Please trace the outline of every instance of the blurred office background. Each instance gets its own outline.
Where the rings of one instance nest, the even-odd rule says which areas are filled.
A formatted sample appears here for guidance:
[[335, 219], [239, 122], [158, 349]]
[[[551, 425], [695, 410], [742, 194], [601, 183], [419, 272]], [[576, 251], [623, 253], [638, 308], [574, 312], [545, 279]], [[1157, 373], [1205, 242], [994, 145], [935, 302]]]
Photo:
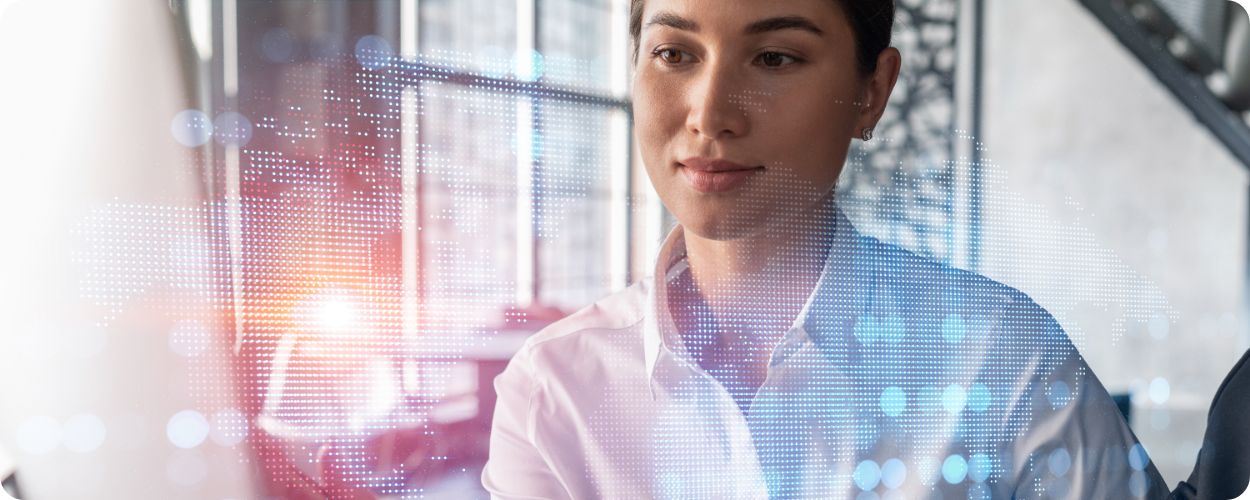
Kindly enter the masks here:
[[[0, 274], [0, 476], [15, 471], [23, 498], [354, 498], [482, 498], [476, 476], [485, 458], [493, 400], [492, 381], [526, 335], [647, 275], [664, 232], [673, 223], [652, 190], [632, 149], [626, 0], [172, 1], [0, 1], [0, 163], [3, 167]], [[1250, 20], [1237, 4], [1222, 0], [901, 0], [895, 43], [904, 53], [904, 73], [875, 141], [855, 147], [841, 182], [841, 201], [861, 231], [1020, 288], [1057, 317], [1111, 393], [1125, 396], [1125, 412], [1170, 486], [1188, 475], [1201, 444], [1207, 405], [1225, 373], [1249, 345], [1245, 303], [1248, 213]]]

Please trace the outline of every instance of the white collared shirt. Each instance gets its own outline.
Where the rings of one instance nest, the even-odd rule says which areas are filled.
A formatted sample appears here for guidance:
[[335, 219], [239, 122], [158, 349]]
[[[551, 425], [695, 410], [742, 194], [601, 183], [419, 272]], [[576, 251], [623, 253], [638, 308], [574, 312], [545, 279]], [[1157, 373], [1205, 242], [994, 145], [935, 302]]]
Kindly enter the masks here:
[[767, 377], [744, 412], [717, 380], [703, 371], [687, 351], [668, 311], [667, 285], [686, 269], [682, 228], [669, 235], [657, 260], [656, 280], [647, 279], [576, 313], [532, 336], [495, 382], [498, 395], [488, 462], [481, 479], [494, 498], [854, 498], [858, 500], [935, 498], [1161, 498], [1167, 490], [1109, 397], [1051, 316], [1018, 291], [976, 275], [950, 268], [858, 234], [839, 210], [830, 253], [817, 286], [793, 324], [772, 352]]

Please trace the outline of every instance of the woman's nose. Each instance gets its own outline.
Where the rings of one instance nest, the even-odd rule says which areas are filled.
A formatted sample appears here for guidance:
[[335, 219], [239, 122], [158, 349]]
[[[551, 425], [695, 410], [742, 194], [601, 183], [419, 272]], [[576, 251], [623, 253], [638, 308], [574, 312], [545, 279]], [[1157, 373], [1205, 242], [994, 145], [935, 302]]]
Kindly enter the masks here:
[[734, 89], [742, 86], [736, 82], [737, 78], [730, 69], [714, 63], [709, 63], [694, 85], [691, 85], [688, 96], [689, 106], [686, 125], [688, 130], [698, 135], [712, 140], [739, 137], [748, 133], [750, 118], [739, 100], [733, 98]]

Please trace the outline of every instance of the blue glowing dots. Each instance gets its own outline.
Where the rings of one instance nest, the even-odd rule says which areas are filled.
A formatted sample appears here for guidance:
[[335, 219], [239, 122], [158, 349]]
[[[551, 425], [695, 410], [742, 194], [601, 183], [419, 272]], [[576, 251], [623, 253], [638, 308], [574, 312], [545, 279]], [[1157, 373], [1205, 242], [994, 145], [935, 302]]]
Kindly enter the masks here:
[[963, 340], [967, 332], [967, 326], [962, 316], [955, 314], [950, 314], [944, 320], [942, 326], [942, 337], [949, 343], [956, 344]]
[[988, 387], [980, 383], [976, 383], [969, 388], [967, 400], [968, 408], [975, 412], [983, 412], [990, 406], [992, 397]]
[[882, 477], [882, 470], [875, 461], [869, 460], [863, 460], [856, 468], [854, 472], [853, 479], [856, 485], [863, 490], [870, 490], [876, 487], [879, 483]]
[[918, 398], [918, 403], [925, 412], [938, 412], [942, 410], [941, 397], [941, 389], [936, 386], [930, 385], [923, 387]]
[[288, 30], [278, 27], [269, 30], [263, 35], [260, 45], [260, 51], [265, 58], [275, 63], [284, 63], [289, 62], [297, 56], [299, 51], [299, 40], [295, 34]]
[[896, 458], [888, 460], [881, 465], [881, 482], [888, 488], [892, 489], [899, 488], [905, 480], [907, 475], [907, 469], [905, 465], [901, 460]]
[[204, 441], [209, 432], [208, 422], [202, 414], [193, 410], [185, 410], [174, 415], [167, 424], [167, 438], [176, 446], [186, 449], [194, 448]]
[[62, 429], [58, 422], [51, 417], [43, 415], [37, 415], [28, 418], [19, 425], [17, 439], [18, 446], [24, 451], [32, 455], [41, 455], [51, 452], [59, 445], [62, 438]]
[[213, 415], [210, 421], [209, 435], [214, 442], [222, 446], [230, 447], [242, 442], [248, 433], [249, 426], [245, 415], [236, 409], [230, 408], [219, 411]]
[[476, 62], [480, 71], [487, 76], [495, 78], [504, 78], [509, 72], [511, 61], [508, 52], [503, 48], [497, 45], [488, 45], [479, 51], [476, 57]]
[[941, 471], [941, 462], [937, 457], [930, 456], [919, 459], [916, 465], [916, 475], [920, 482], [927, 486], [932, 486], [937, 482]]
[[62, 429], [63, 434], [62, 438], [66, 448], [79, 453], [88, 453], [98, 448], [104, 441], [106, 434], [106, 427], [103, 421], [94, 415], [85, 413], [70, 417], [65, 423]]
[[888, 343], [898, 343], [904, 339], [906, 332], [906, 326], [904, 320], [896, 314], [892, 314], [882, 319], [879, 325], [881, 340]]
[[1051, 405], [1056, 409], [1067, 405], [1071, 398], [1071, 391], [1068, 385], [1062, 381], [1055, 381], [1050, 385], [1047, 393], [1047, 397]]
[[968, 458], [968, 477], [973, 481], [977, 483], [981, 483], [987, 480], [992, 470], [992, 464], [988, 455], [981, 453], [977, 453]]
[[1069, 453], [1066, 449], [1061, 447], [1052, 451], [1047, 460], [1047, 464], [1050, 471], [1057, 476], [1063, 476], [1069, 471], [1071, 464], [1071, 457]]
[[1159, 405], [1165, 404], [1170, 396], [1170, 385], [1165, 378], [1160, 377], [1152, 380], [1149, 386], [1149, 396], [1152, 402]]
[[903, 390], [897, 386], [890, 386], [883, 390], [880, 399], [880, 405], [882, 410], [887, 416], [894, 417], [899, 417], [906, 408], [907, 398]]
[[879, 327], [876, 318], [870, 315], [860, 315], [853, 328], [853, 332], [856, 339], [862, 344], [871, 344], [877, 340]]
[[356, 43], [354, 51], [356, 58], [360, 65], [368, 69], [376, 71], [384, 69], [391, 64], [393, 56], [393, 51], [389, 43], [383, 38], [373, 35], [368, 35], [363, 37]]
[[942, 393], [942, 406], [945, 411], [951, 414], [957, 414], [963, 410], [967, 401], [967, 394], [964, 388], [957, 384], [949, 384]]
[[1139, 443], [1134, 445], [1128, 452], [1128, 460], [1130, 467], [1137, 471], [1143, 471], [1150, 462], [1148, 454], [1143, 445]]
[[545, 68], [543, 56], [537, 51], [531, 49], [524, 53], [517, 53], [514, 57], [514, 65], [517, 79], [523, 81], [536, 81], [542, 76]]
[[991, 500], [992, 495], [988, 487], [982, 483], [977, 483], [970, 487], [968, 491], [968, 496], [969, 500]]
[[968, 470], [968, 463], [961, 455], [955, 454], [950, 456], [943, 462], [942, 469], [942, 475], [946, 482], [953, 484], [957, 484], [965, 480]]
[[197, 110], [189, 109], [176, 114], [171, 123], [171, 131], [175, 139], [180, 143], [189, 147], [196, 147], [205, 144], [213, 134], [213, 125], [207, 115]]
[[215, 132], [215, 137], [218, 144], [227, 147], [236, 147], [241, 148], [246, 146], [252, 137], [252, 123], [244, 116], [235, 112], [225, 112], [218, 116], [214, 123]]

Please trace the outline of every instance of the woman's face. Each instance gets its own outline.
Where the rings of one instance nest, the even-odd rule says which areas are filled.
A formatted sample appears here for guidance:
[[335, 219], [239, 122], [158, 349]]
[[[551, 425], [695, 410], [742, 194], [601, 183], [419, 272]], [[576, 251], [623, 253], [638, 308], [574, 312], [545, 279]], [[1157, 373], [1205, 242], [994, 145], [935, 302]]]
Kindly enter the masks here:
[[635, 112], [641, 155], [658, 194], [688, 232], [713, 240], [736, 240], [788, 221], [800, 221], [822, 199], [831, 193], [845, 161], [850, 140], [860, 135], [862, 128], [874, 125], [890, 89], [883, 94], [857, 72], [855, 41], [846, 18], [834, 0], [647, 0], [643, 14], [635, 86]]

